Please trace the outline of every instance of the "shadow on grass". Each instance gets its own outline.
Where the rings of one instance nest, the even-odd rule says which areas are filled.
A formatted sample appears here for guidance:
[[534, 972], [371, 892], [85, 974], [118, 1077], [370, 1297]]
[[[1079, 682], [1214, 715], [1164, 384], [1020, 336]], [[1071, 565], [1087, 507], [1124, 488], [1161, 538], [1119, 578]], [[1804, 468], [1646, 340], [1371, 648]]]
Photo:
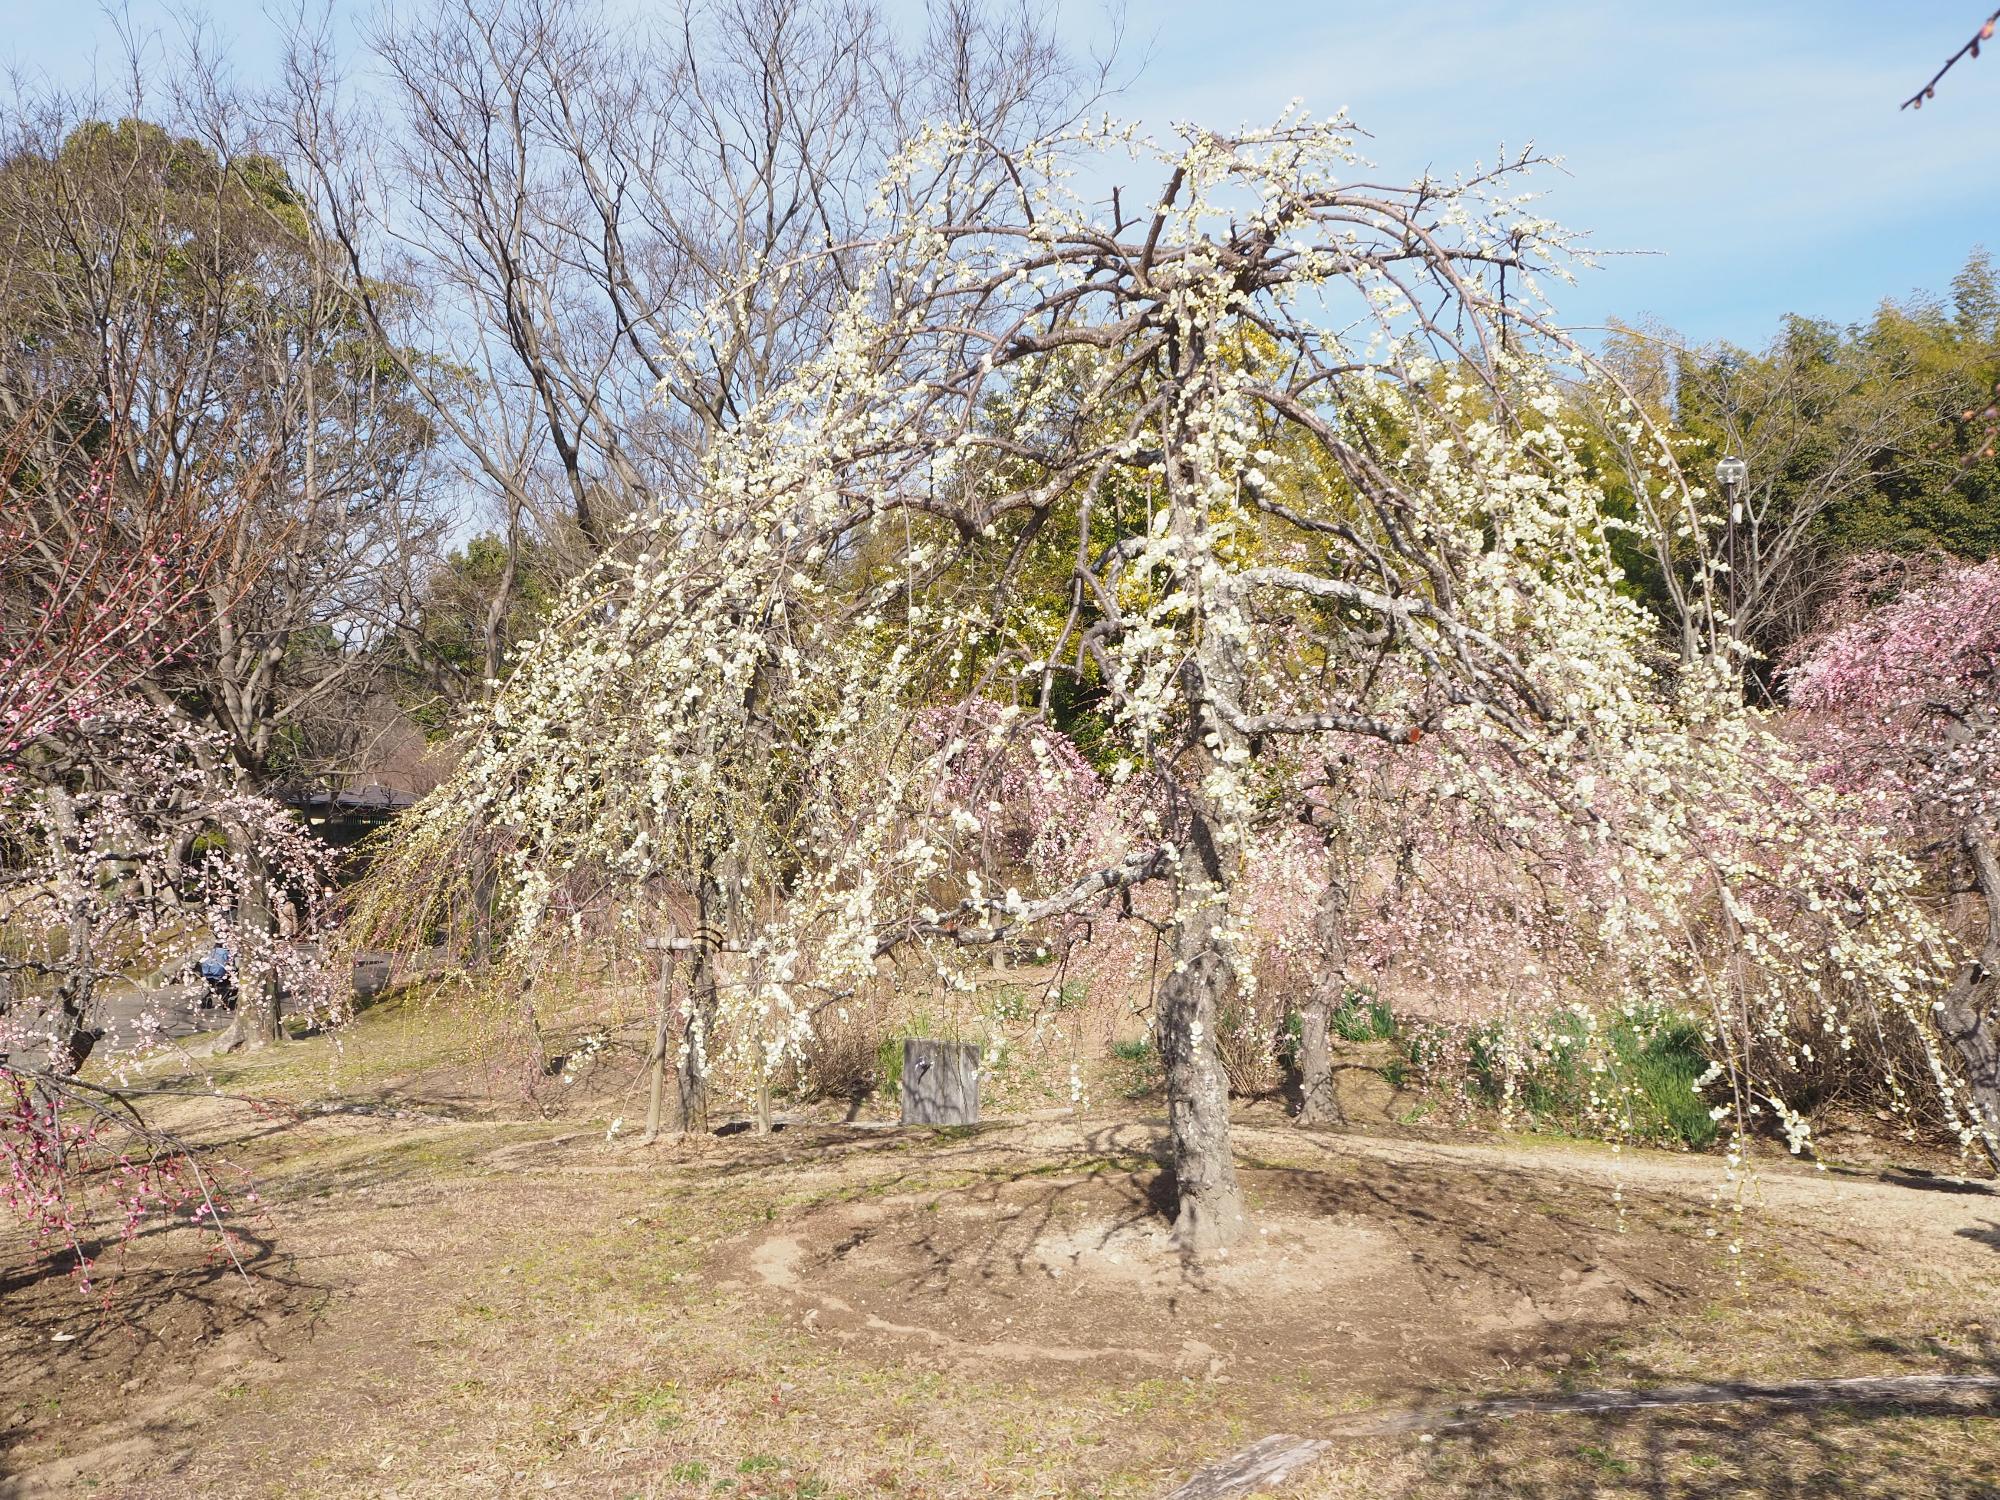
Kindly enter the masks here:
[[312, 1332], [329, 1288], [303, 1275], [295, 1258], [282, 1252], [259, 1222], [232, 1222], [230, 1250], [213, 1235], [176, 1220], [150, 1222], [126, 1246], [109, 1239], [86, 1241], [82, 1249], [96, 1261], [95, 1290], [81, 1287], [70, 1250], [42, 1254], [0, 1276], [0, 1442], [4, 1454], [52, 1412], [43, 1409], [52, 1392], [91, 1378], [94, 1366], [110, 1373], [97, 1378], [116, 1380], [151, 1362], [162, 1369], [186, 1364], [192, 1352], [225, 1337], [262, 1348], [279, 1332], [289, 1339]]
[[[1523, 1416], [1478, 1422], [1457, 1430], [1443, 1424], [1420, 1449], [1422, 1478], [1400, 1490], [1407, 1495], [1450, 1493], [1513, 1500], [1712, 1500], [1754, 1495], [1769, 1500], [1922, 1496], [1934, 1500], [1994, 1500], [2000, 1487], [2000, 1389], [1943, 1387], [1809, 1403], [1752, 1398], [1724, 1404]], [[1979, 1356], [1944, 1361], [1951, 1373], [2000, 1376], [2000, 1345], [1990, 1341]]]

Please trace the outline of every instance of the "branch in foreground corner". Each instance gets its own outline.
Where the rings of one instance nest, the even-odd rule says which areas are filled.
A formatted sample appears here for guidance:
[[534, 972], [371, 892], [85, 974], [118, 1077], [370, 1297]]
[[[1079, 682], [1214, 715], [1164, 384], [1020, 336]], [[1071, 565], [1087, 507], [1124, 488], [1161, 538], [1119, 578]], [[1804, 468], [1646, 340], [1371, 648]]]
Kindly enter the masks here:
[[1975, 35], [1946, 61], [1923, 88], [1902, 103], [1901, 109], [1920, 109], [1926, 100], [1934, 97], [1936, 85], [1957, 62], [1968, 56], [1976, 59], [1980, 54], [1982, 43], [1993, 40], [2000, 18], [2000, 9], [1989, 15]]

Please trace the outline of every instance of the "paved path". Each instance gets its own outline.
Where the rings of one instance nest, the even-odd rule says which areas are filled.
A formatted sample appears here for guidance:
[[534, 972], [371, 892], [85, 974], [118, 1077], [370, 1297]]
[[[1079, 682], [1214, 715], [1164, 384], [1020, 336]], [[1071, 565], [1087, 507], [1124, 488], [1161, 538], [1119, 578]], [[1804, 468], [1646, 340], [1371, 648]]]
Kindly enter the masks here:
[[[94, 1006], [93, 1021], [107, 1033], [92, 1055], [98, 1058], [170, 1042], [184, 1042], [216, 1032], [229, 1025], [233, 1013], [220, 1007], [202, 1008], [207, 992], [199, 983], [155, 987], [125, 986], [100, 992]], [[13, 1060], [21, 1066], [39, 1066], [44, 1059], [41, 1046], [22, 1046], [13, 1053]]]
[[200, 1008], [207, 995], [205, 987], [198, 983], [158, 988], [131, 988], [102, 994], [97, 1003], [98, 1022], [108, 1034], [101, 1046], [110, 1052], [123, 1051], [149, 1041], [185, 1039], [220, 1030], [228, 1024], [233, 1013], [220, 1007]]

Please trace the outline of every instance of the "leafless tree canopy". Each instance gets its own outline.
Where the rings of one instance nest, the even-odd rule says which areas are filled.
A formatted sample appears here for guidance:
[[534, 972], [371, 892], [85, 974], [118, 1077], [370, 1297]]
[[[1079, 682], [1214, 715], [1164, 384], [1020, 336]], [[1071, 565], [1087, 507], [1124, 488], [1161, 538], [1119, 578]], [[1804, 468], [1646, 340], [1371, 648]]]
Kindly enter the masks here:
[[[386, 341], [407, 351], [405, 371], [449, 434], [468, 480], [492, 500], [505, 536], [566, 530], [591, 552], [634, 507], [688, 501], [696, 465], [712, 437], [820, 345], [833, 301], [846, 291], [870, 197], [898, 143], [923, 119], [968, 119], [997, 141], [1030, 138], [1062, 123], [1098, 94], [1104, 73], [1074, 67], [1035, 12], [954, 1], [933, 6], [921, 36], [900, 37], [862, 0], [728, 0], [631, 21], [590, 0], [438, 0], [371, 39], [383, 87], [368, 95], [344, 87], [325, 37], [300, 34], [288, 58], [286, 95], [273, 123]], [[690, 339], [718, 300], [731, 312], [721, 329]]]

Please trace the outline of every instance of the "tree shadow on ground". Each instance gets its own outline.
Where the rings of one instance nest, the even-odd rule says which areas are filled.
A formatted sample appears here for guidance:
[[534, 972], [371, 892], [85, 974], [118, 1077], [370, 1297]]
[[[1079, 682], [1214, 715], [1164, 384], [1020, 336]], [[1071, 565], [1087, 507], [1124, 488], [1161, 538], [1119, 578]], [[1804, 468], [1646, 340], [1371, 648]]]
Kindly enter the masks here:
[[[1355, 1156], [1314, 1168], [1242, 1162], [1238, 1172], [1252, 1205], [1254, 1234], [1230, 1256], [1197, 1263], [1178, 1256], [1169, 1238], [1178, 1194], [1155, 1133], [1114, 1126], [1024, 1164], [991, 1150], [953, 1162], [953, 1146], [898, 1171], [875, 1144], [857, 1147], [849, 1160], [873, 1166], [864, 1197], [832, 1196], [792, 1214], [735, 1253], [754, 1277], [816, 1308], [815, 1323], [890, 1361], [908, 1358], [913, 1344], [1016, 1360], [1025, 1347], [1046, 1349], [1057, 1362], [1021, 1371], [1027, 1383], [1099, 1380], [1079, 1360], [1126, 1359], [1254, 1384], [1283, 1373], [1285, 1390], [1435, 1397], [1500, 1364], [1565, 1366], [1602, 1348], [1607, 1337], [1714, 1289], [1728, 1278], [1719, 1254], [1677, 1210], [1622, 1225], [1611, 1185], [1560, 1181], [1551, 1173], [1498, 1164], [1421, 1163]], [[760, 1254], [783, 1259], [782, 1275], [758, 1271]]]
[[[1399, 1491], [1410, 1496], [1443, 1492], [1498, 1500], [1729, 1500], [1748, 1495], [1770, 1500], [1822, 1500], [1826, 1497], [1881, 1500], [1919, 1495], [1937, 1500], [1994, 1500], [2000, 1493], [2000, 1392], [1990, 1388], [1811, 1406], [1783, 1406], [1753, 1399], [1737, 1405], [1528, 1416], [1439, 1430], [1419, 1448], [1421, 1478]], [[1979, 1373], [2000, 1375], [2000, 1345], [1989, 1345], [1982, 1357], [1961, 1362]]]
[[76, 1277], [74, 1253], [67, 1249], [40, 1254], [0, 1279], [7, 1316], [0, 1324], [0, 1454], [15, 1446], [29, 1430], [57, 1416], [38, 1395], [54, 1389], [49, 1378], [61, 1365], [63, 1385], [73, 1385], [101, 1367], [113, 1379], [163, 1373], [184, 1364], [190, 1352], [226, 1338], [270, 1354], [266, 1341], [282, 1333], [288, 1338], [311, 1332], [329, 1288], [303, 1274], [295, 1258], [280, 1251], [261, 1222], [235, 1221], [228, 1249], [212, 1234], [176, 1220], [151, 1223], [126, 1243], [92, 1238], [81, 1247], [96, 1261], [96, 1283], [87, 1290]]
[[1962, 1228], [1956, 1231], [1959, 1236], [1990, 1247], [2000, 1252], [2000, 1221], [1987, 1221], [1986, 1228]]

